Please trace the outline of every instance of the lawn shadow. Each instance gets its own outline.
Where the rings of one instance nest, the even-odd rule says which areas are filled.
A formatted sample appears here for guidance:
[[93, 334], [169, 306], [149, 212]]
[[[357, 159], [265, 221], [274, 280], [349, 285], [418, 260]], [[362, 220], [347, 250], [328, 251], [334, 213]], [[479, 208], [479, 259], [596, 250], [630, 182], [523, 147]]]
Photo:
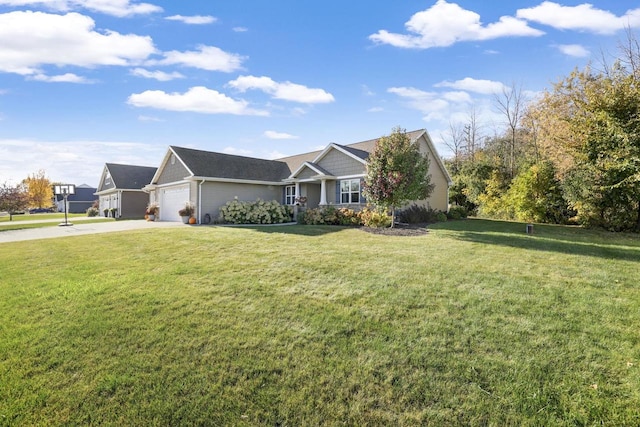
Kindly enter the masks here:
[[225, 227], [229, 227], [242, 228], [269, 234], [285, 234], [307, 236], [312, 237], [325, 235], [339, 232], [353, 227], [328, 225], [310, 225], [288, 224], [269, 224], [261, 225], [251, 224], [249, 225], [225, 225]]
[[604, 232], [600, 230], [589, 230], [573, 226], [567, 226], [535, 224], [533, 234], [526, 234], [526, 223], [476, 219], [468, 219], [463, 221], [454, 221], [435, 224], [430, 227], [435, 230], [447, 230], [456, 233], [453, 237], [464, 241], [524, 249], [555, 252], [574, 255], [580, 255], [615, 260], [620, 260], [640, 262], [640, 236], [629, 233], [618, 233]]

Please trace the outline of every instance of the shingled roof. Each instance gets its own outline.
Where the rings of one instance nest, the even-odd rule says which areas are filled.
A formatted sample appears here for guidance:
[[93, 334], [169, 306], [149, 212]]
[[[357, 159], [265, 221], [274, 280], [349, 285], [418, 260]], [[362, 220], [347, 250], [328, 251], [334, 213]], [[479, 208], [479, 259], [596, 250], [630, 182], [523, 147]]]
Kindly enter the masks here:
[[286, 162], [274, 160], [268, 160], [186, 148], [182, 147], [171, 146], [171, 150], [182, 160], [184, 164], [195, 177], [212, 177], [226, 179], [231, 179], [255, 181], [278, 182], [288, 177], [292, 172]]
[[150, 183], [158, 168], [152, 167], [118, 164], [110, 163], [106, 163], [106, 167], [116, 188], [123, 189], [133, 189], [138, 190]]
[[[307, 162], [312, 163], [324, 150], [315, 151], [273, 160], [262, 159], [221, 153], [174, 146], [169, 148], [179, 157], [191, 174], [195, 177], [213, 178], [252, 181], [279, 182], [287, 178], [303, 164]], [[365, 161], [373, 150], [379, 138], [346, 145], [334, 144]], [[426, 131], [419, 130], [406, 133], [414, 141]]]
[[[364, 160], [368, 159], [368, 156], [374, 149], [379, 138], [377, 138], [346, 145], [336, 144], [337, 145], [354, 155]], [[277, 160], [286, 162], [291, 170], [294, 171], [298, 169], [304, 162], [313, 162], [317, 156], [321, 154], [324, 150], [320, 150], [282, 158]], [[425, 131], [424, 128], [406, 133], [412, 142], [416, 141]]]

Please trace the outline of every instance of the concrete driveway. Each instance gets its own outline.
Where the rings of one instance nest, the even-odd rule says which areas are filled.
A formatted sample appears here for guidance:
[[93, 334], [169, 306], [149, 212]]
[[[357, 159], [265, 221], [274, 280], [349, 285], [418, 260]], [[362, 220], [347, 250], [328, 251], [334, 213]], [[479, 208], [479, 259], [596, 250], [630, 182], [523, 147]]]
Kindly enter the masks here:
[[[164, 227], [186, 227], [187, 225], [177, 222], [169, 222], [155, 221], [151, 222], [143, 220], [122, 220], [97, 223], [83, 224], [82, 221], [77, 221], [69, 226], [56, 226], [28, 229], [2, 231], [2, 226], [0, 226], [0, 244], [11, 242], [73, 236], [139, 229], [144, 229]], [[61, 220], [53, 220], [58, 223]], [[74, 217], [73, 221], [77, 220]]]

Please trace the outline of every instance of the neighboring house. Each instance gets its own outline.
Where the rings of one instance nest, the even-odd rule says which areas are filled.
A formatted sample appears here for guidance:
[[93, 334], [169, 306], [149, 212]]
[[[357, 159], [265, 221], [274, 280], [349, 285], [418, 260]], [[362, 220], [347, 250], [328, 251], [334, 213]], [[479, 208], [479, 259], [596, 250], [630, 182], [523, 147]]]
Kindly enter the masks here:
[[[306, 207], [311, 208], [330, 205], [360, 209], [367, 204], [362, 195], [362, 185], [366, 172], [366, 159], [375, 146], [378, 138], [349, 145], [329, 144], [324, 150], [273, 160], [267, 160], [170, 146], [160, 166], [145, 190], [149, 192], [151, 201], [159, 203], [159, 219], [165, 221], [180, 221], [178, 212], [188, 201], [196, 207], [196, 218], [200, 224], [207, 214], [212, 221], [219, 219], [219, 208], [230, 200], [254, 201], [258, 198], [265, 200], [275, 200], [287, 205], [296, 205], [299, 196], [306, 198]], [[414, 202], [437, 210], [448, 211], [448, 189], [452, 181], [426, 130], [407, 132], [412, 141], [418, 141], [421, 152], [430, 158], [431, 181], [436, 187], [428, 200]]]
[[149, 202], [149, 194], [142, 190], [152, 179], [158, 168], [152, 167], [126, 165], [110, 163], [106, 163], [102, 173], [97, 191], [94, 194], [99, 197], [99, 207], [100, 215], [105, 216], [105, 210], [109, 211], [108, 216], [114, 216], [117, 218], [126, 218], [130, 219], [137, 218], [144, 218], [146, 208]]
[[[96, 199], [94, 194], [97, 189], [86, 184], [75, 186], [75, 194], [69, 195], [67, 197], [67, 213], [85, 213], [93, 204]], [[55, 204], [58, 212], [65, 212], [64, 199], [64, 195], [55, 195]]]

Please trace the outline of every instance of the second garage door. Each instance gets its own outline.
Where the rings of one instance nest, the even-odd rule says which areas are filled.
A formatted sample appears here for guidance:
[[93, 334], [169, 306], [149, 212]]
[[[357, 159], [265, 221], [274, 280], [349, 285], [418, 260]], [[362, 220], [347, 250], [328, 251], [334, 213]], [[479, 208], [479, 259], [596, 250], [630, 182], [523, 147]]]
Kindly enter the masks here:
[[160, 190], [160, 213], [159, 211], [160, 220], [165, 221], [180, 221], [181, 219], [178, 213], [180, 209], [184, 208], [186, 202], [190, 200], [189, 195], [189, 187], [187, 186], [171, 187], [164, 188]]

